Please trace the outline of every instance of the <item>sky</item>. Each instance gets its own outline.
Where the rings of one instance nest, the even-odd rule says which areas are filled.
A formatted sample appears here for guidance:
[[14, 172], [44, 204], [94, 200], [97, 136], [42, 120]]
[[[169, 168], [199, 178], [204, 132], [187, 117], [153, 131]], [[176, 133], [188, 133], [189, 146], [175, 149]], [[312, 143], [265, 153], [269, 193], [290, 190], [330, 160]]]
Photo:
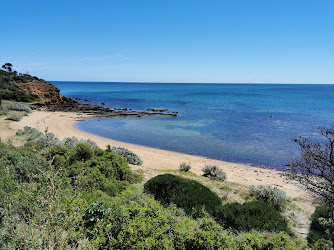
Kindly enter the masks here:
[[334, 0], [170, 0], [29, 0], [1, 1], [0, 64], [10, 62], [18, 72], [28, 73], [50, 81], [94, 81], [127, 82], [188, 82], [221, 83], [334, 83]]

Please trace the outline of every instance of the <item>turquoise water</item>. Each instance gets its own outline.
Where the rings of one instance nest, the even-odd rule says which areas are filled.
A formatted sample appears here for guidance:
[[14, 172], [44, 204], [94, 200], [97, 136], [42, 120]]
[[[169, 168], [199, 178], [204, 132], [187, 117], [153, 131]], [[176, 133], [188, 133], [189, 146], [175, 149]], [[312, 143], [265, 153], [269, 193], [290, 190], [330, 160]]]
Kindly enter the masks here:
[[312, 138], [317, 137], [317, 127], [330, 125], [334, 124], [334, 85], [250, 84], [232, 84], [130, 83], [72, 82], [53, 82], [61, 91], [61, 95], [71, 97], [90, 98], [93, 104], [105, 103], [105, 107], [116, 108], [130, 108], [136, 110], [144, 110], [148, 108], [167, 109], [180, 112], [177, 117], [155, 116], [147, 117], [91, 118], [75, 125], [78, 129], [115, 140], [203, 156], [227, 161], [279, 168], [289, 163], [290, 158], [298, 155], [298, 150], [292, 141], [293, 137], [304, 136]]

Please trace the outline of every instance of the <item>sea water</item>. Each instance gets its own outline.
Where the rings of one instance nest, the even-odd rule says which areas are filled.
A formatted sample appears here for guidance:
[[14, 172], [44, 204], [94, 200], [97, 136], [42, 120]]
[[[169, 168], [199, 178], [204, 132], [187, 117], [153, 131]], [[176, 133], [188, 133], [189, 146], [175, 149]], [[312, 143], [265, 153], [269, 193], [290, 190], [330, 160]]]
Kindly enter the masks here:
[[127, 108], [141, 111], [149, 108], [162, 109], [167, 109], [178, 112], [178, 116], [119, 117], [113, 118], [89, 118], [85, 121], [76, 124], [77, 129], [115, 140], [212, 158], [222, 160], [253, 165], [263, 165], [268, 167], [279, 168], [289, 164], [291, 158], [298, 156], [299, 150], [292, 139], [300, 136], [317, 139], [319, 126], [329, 126], [334, 124], [334, 85], [306, 84], [206, 84], [184, 83], [149, 83], [87, 82], [58, 82], [53, 82], [61, 91], [61, 95], [71, 97], [77, 97], [91, 100], [91, 104], [96, 104], [111, 108]]

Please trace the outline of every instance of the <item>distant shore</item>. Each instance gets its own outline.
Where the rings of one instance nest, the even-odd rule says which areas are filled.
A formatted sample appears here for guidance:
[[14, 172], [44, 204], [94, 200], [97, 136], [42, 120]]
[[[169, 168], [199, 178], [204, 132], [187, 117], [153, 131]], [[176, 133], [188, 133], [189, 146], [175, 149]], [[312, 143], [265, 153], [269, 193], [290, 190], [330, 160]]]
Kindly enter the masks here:
[[74, 127], [74, 124], [87, 117], [85, 114], [65, 112], [34, 111], [33, 113], [25, 117], [21, 121], [10, 123], [11, 132], [6, 135], [2, 134], [2, 138], [8, 137], [15, 134], [18, 129], [22, 129], [25, 126], [30, 126], [44, 132], [46, 129], [61, 139], [74, 136], [80, 139], [90, 139], [96, 142], [101, 148], [105, 148], [109, 144], [113, 146], [125, 147], [133, 151], [142, 158], [143, 164], [141, 167], [131, 166], [137, 169], [150, 170], [177, 170], [181, 162], [190, 163], [192, 167], [191, 171], [196, 174], [201, 175], [202, 173], [201, 169], [206, 165], [216, 165], [227, 173], [227, 181], [236, 183], [247, 186], [252, 185], [270, 185], [275, 186], [283, 190], [292, 198], [299, 197], [309, 199], [309, 196], [299, 187], [294, 184], [290, 183], [281, 176], [281, 172], [271, 169], [266, 169], [211, 159], [205, 157], [169, 151], [121, 142], [80, 131]]

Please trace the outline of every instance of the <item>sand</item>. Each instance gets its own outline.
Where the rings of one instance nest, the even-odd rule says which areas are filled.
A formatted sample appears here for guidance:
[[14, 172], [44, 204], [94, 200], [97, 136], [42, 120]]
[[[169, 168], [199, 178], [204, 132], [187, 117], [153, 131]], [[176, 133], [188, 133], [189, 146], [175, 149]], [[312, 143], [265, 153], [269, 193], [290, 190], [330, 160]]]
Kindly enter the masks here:
[[246, 165], [211, 159], [205, 157], [169, 151], [121, 142], [105, 138], [77, 130], [74, 126], [75, 123], [85, 119], [85, 115], [75, 113], [57, 112], [35, 111], [28, 116], [23, 117], [22, 121], [9, 123], [10, 131], [1, 129], [0, 134], [0, 138], [4, 139], [14, 134], [19, 129], [23, 129], [24, 126], [29, 126], [37, 129], [43, 132], [46, 130], [55, 134], [61, 139], [74, 136], [80, 139], [90, 139], [96, 142], [101, 148], [105, 148], [107, 145], [124, 147], [136, 153], [143, 160], [143, 164], [140, 168], [147, 170], [177, 170], [181, 162], [190, 163], [192, 167], [191, 171], [198, 175], [202, 174], [201, 168], [207, 165], [216, 165], [224, 171], [227, 175], [227, 181], [236, 183], [247, 186], [252, 185], [270, 185], [275, 186], [286, 192], [289, 197], [293, 198], [300, 197], [298, 198], [310, 199], [310, 195], [305, 192], [301, 187], [282, 177], [282, 172], [270, 169], [259, 168]]

